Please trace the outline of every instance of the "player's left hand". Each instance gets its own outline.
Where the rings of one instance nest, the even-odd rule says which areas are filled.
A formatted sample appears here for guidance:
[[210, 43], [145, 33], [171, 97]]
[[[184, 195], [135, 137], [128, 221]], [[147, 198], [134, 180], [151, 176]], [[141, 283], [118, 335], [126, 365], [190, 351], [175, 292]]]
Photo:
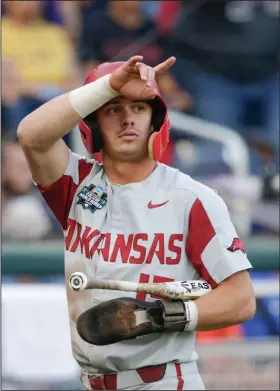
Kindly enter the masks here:
[[125, 298], [114, 299], [100, 304], [82, 313], [77, 320], [77, 329], [78, 333], [83, 340], [94, 345], [106, 345], [129, 339], [133, 339], [139, 336], [147, 335], [153, 333], [157, 333], [183, 331], [188, 323], [184, 302], [180, 300], [172, 301], [163, 301], [159, 300], [154, 302], [141, 301], [131, 298]]
[[157, 93], [153, 86], [156, 76], [165, 72], [175, 63], [176, 59], [175, 57], [171, 57], [154, 67], [149, 66], [143, 62], [142, 63], [143, 57], [137, 55], [132, 57], [110, 75], [110, 86], [121, 95], [129, 99], [135, 100], [140, 99], [153, 99]]

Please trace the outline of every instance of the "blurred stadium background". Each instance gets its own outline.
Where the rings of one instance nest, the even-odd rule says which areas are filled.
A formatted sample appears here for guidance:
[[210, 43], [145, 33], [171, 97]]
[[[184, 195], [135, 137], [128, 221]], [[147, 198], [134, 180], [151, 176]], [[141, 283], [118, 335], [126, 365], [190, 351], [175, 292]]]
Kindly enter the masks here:
[[[178, 58], [173, 70], [159, 80], [161, 90], [169, 106], [172, 129], [170, 146], [163, 159], [165, 163], [176, 167], [217, 190], [226, 202], [240, 237], [245, 242], [249, 258], [254, 267], [252, 274], [257, 300], [257, 312], [254, 319], [241, 325], [213, 332], [197, 333], [197, 348], [200, 355], [200, 369], [208, 389], [247, 390], [279, 390], [279, 1], [202, 0], [174, 1], [109, 1], [104, 0], [50, 1], [2, 1], [2, 120], [2, 390], [74, 390], [82, 389], [79, 380], [79, 370], [71, 354], [70, 339], [64, 283], [63, 249], [62, 232], [34, 186], [23, 154], [16, 140], [17, 125], [24, 116], [49, 99], [80, 84], [88, 70], [100, 62], [126, 59], [135, 54], [143, 54], [146, 62], [153, 65], [172, 54]], [[73, 129], [72, 134], [64, 139], [75, 152], [86, 155], [77, 130]]]

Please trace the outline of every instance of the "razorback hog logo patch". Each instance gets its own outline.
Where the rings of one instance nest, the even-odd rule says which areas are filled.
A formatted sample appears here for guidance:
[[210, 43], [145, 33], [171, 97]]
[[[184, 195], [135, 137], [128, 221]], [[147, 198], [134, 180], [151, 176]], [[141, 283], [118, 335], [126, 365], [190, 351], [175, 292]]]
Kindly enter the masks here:
[[234, 252], [238, 250], [242, 251], [245, 255], [246, 252], [244, 246], [242, 242], [239, 238], [234, 238], [232, 244], [226, 249], [232, 252]]

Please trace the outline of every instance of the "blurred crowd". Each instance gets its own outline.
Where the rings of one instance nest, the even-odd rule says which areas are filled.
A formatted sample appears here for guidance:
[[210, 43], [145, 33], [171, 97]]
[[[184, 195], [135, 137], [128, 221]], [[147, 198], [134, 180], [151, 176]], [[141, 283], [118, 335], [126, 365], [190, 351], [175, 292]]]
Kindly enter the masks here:
[[[172, 69], [158, 79], [161, 92], [170, 109], [175, 110], [192, 117], [230, 128], [243, 138], [249, 150], [249, 176], [240, 184], [234, 182], [230, 175], [230, 165], [220, 144], [193, 136], [185, 135], [172, 128], [171, 141], [162, 161], [198, 178], [221, 186], [235, 203], [242, 203], [238, 220], [253, 199], [248, 197], [245, 207], [243, 202], [248, 185], [252, 185], [253, 193], [258, 193], [263, 205], [259, 207], [258, 223], [252, 224], [251, 234], [279, 234], [279, 106], [279, 0], [238, 0], [132, 1], [82, 0], [10, 1], [2, 0], [2, 7], [2, 178], [2, 238], [5, 243], [62, 238], [61, 228], [44, 202], [33, 181], [24, 154], [17, 141], [17, 128], [20, 121], [29, 113], [53, 97], [80, 86], [90, 70], [101, 62], [126, 60], [134, 54], [143, 55], [145, 62], [152, 66], [157, 64], [169, 56], [176, 56], [177, 60]], [[264, 308], [266, 304], [261, 302], [261, 313], [248, 325], [228, 328], [198, 335], [198, 342], [216, 341], [221, 338], [239, 340], [248, 335], [279, 335], [279, 308], [277, 317]], [[30, 282], [36, 280], [35, 276], [20, 275], [16, 277], [5, 276], [4, 281]], [[42, 277], [39, 281], [63, 283], [63, 276], [51, 276], [50, 279]], [[66, 135], [65, 142], [76, 152], [75, 138]], [[68, 390], [73, 386], [67, 383]]]
[[[2, 5], [2, 227], [4, 240], [32, 240], [56, 237], [61, 238], [62, 233], [52, 214], [45, 205], [32, 180], [25, 157], [17, 141], [17, 127], [22, 118], [48, 100], [81, 85], [88, 72], [100, 62], [124, 60], [135, 54], [143, 54], [145, 62], [152, 66], [162, 61], [168, 56], [176, 56], [177, 61], [173, 68], [157, 80], [169, 108], [194, 117], [230, 128], [240, 134], [248, 146], [250, 161], [250, 174], [261, 179], [261, 197], [270, 203], [279, 198], [279, 2], [272, 0], [249, 1], [227, 0], [149, 1], [110, 1], [102, 0], [62, 1], [4, 1]], [[164, 162], [194, 176], [218, 177], [231, 171], [220, 144], [180, 134], [172, 128], [172, 140], [163, 158]], [[73, 139], [68, 135], [64, 140], [74, 151]], [[269, 234], [278, 232], [277, 228], [270, 230]]]

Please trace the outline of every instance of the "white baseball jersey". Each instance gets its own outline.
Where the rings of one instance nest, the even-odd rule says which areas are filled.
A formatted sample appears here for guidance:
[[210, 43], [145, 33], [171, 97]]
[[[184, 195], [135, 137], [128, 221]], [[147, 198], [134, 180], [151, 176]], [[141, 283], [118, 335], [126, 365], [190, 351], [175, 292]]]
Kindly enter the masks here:
[[144, 181], [115, 187], [108, 180], [101, 164], [70, 152], [69, 162], [65, 174], [54, 184], [46, 189], [40, 189], [44, 198], [63, 227], [65, 239], [65, 273], [73, 355], [83, 369], [91, 373], [123, 371], [172, 361], [189, 362], [198, 359], [195, 349], [195, 332], [158, 333], [105, 346], [95, 346], [82, 341], [76, 330], [76, 321], [79, 315], [89, 308], [109, 299], [127, 296], [143, 300], [156, 300], [157, 298], [141, 293], [132, 293], [103, 290], [88, 290], [80, 292], [73, 292], [68, 285], [69, 276], [74, 272], [82, 272], [93, 278], [111, 279], [138, 282], [155, 282], [206, 279], [214, 289], [224, 279], [239, 271], [251, 268], [243, 247], [231, 222], [226, 205], [216, 192], [177, 170], [168, 166], [158, 163], [155, 170]]

